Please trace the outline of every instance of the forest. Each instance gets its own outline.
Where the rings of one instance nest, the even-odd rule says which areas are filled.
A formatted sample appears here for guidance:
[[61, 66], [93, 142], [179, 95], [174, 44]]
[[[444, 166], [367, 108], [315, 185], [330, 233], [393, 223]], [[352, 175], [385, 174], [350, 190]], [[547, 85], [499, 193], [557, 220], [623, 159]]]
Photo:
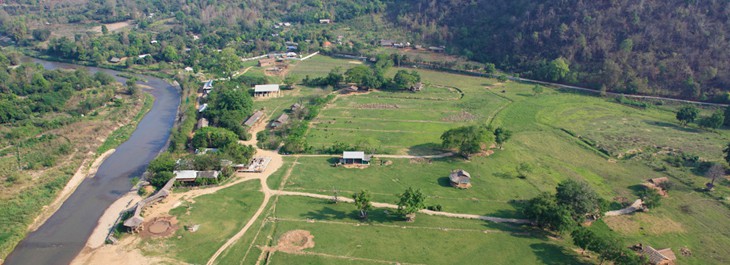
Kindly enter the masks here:
[[[37, 6], [20, 0], [0, 10], [0, 34], [55, 57], [100, 63], [115, 57], [134, 57], [124, 62], [126, 66], [175, 63], [220, 73], [226, 72], [232, 53], [243, 57], [286, 50], [285, 42], [298, 43], [298, 53], [328, 50], [325, 44], [340, 38], [335, 28], [319, 25], [319, 19], [330, 19], [337, 23], [346, 23], [356, 32], [361, 28], [380, 30], [383, 36], [395, 32], [413, 42], [446, 47], [446, 51], [499, 69], [522, 77], [583, 86], [605, 91], [658, 95], [716, 102], [728, 102], [729, 77], [723, 74], [730, 70], [729, 29], [730, 2], [721, 0], [699, 1], [674, 0], [664, 1], [562, 1], [558, 0], [536, 1], [519, 0], [475, 1], [460, 0], [442, 1], [342, 0], [332, 1], [308, 0], [286, 1], [188, 1], [182, 4], [175, 1], [80, 1], [46, 1]], [[72, 36], [58, 36], [49, 33], [39, 21], [52, 25], [57, 24], [130, 22], [137, 30], [112, 32], [102, 30], [102, 35], [78, 33]], [[340, 53], [371, 56], [379, 41], [363, 31], [369, 38], [352, 38], [329, 49]], [[292, 26], [280, 26], [286, 21]]]
[[[557, 82], [576, 84], [609, 91], [662, 95], [685, 98], [726, 102], [730, 77], [722, 74], [730, 70], [730, 53], [728, 37], [730, 32], [730, 2], [718, 0], [702, 1], [671, 0], [665, 1], [635, 1], [623, 0], [601, 1], [570, 1], [554, 0], [538, 1], [516, 0], [478, 1], [456, 0], [448, 1], [416, 0], [407, 2], [395, 1], [396, 8], [388, 9], [396, 24], [417, 32], [426, 40], [448, 46], [450, 51], [483, 62], [492, 62], [505, 71], [520, 73], [525, 77]], [[557, 75], [549, 69], [554, 60], [564, 60], [571, 70], [565, 75]]]

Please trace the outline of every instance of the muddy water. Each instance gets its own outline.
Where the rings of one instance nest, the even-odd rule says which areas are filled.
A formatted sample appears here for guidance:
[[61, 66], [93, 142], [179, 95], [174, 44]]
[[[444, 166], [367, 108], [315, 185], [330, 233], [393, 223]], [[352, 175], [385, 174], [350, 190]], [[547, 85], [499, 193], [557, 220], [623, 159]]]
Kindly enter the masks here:
[[[142, 119], [137, 128], [128, 140], [119, 146], [116, 151], [101, 165], [95, 177], [84, 180], [77, 189], [49, 219], [37, 230], [27, 235], [7, 258], [5, 264], [10, 265], [19, 264], [69, 264], [76, 255], [81, 251], [101, 216], [108, 207], [131, 188], [130, 179], [143, 173], [148, 163], [162, 150], [166, 147], [175, 120], [180, 99], [179, 88], [157, 78], [149, 76], [139, 76], [145, 80], [138, 83], [151, 87], [149, 91], [155, 98], [154, 105], [147, 115]], [[31, 59], [49, 69], [73, 69], [81, 67], [76, 65]], [[119, 82], [126, 82], [125, 78], [117, 76], [120, 72], [92, 67], [83, 67], [92, 72], [101, 71], [114, 75]]]

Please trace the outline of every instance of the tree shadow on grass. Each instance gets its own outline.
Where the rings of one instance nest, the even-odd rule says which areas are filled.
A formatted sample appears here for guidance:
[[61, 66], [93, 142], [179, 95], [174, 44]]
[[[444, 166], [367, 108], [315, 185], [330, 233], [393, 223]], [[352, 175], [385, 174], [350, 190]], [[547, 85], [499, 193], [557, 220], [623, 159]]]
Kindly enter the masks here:
[[541, 262], [548, 265], [569, 264], [590, 264], [583, 261], [579, 260], [576, 254], [570, 252], [564, 248], [559, 246], [547, 243], [536, 243], [530, 245], [533, 251]]
[[331, 157], [326, 160], [328, 164], [332, 165], [335, 164], [339, 163], [340, 159], [341, 158], [335, 157]]
[[304, 217], [309, 219], [320, 220], [341, 220], [349, 217], [347, 213], [343, 211], [336, 210], [330, 207], [324, 207], [318, 210], [308, 212], [302, 215]]
[[647, 187], [643, 185], [639, 184], [635, 184], [637, 185], [632, 185], [628, 187], [629, 191], [630, 189], [634, 195], [639, 196], [640, 196], [643, 191], [647, 189]]
[[424, 143], [426, 144], [422, 144], [409, 147], [407, 153], [409, 155], [433, 155], [440, 154], [445, 152], [447, 152], [442, 150], [441, 145], [440, 145], [436, 143]]
[[683, 127], [676, 124], [667, 122], [659, 121], [645, 121], [645, 123], [654, 126], [669, 128], [670, 128], [681, 131], [691, 133], [700, 133], [704, 131], [698, 129], [686, 127]]

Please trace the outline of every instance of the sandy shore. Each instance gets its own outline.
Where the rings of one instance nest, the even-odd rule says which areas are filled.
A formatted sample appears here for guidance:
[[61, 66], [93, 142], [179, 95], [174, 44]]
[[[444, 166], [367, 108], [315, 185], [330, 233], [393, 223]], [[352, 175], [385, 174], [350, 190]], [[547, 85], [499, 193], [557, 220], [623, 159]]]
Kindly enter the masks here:
[[128, 193], [116, 201], [107, 209], [99, 220], [97, 226], [90, 236], [85, 246], [91, 249], [100, 247], [104, 244], [107, 235], [114, 225], [121, 212], [133, 206], [142, 199], [135, 191], [134, 191]]
[[166, 259], [144, 256], [140, 250], [135, 248], [140, 239], [137, 237], [129, 236], [122, 239], [118, 245], [104, 245], [101, 247], [95, 249], [85, 248], [70, 264], [75, 265], [112, 264], [119, 265], [148, 265], [164, 263], [165, 264], [180, 264], [180, 262]]
[[42, 225], [49, 218], [53, 215], [87, 177], [93, 177], [104, 160], [114, 153], [116, 149], [110, 149], [101, 155], [87, 168], [89, 160], [84, 160], [79, 168], [72, 178], [68, 182], [53, 202], [47, 206], [45, 206], [43, 210], [29, 227], [29, 231], [34, 231]]

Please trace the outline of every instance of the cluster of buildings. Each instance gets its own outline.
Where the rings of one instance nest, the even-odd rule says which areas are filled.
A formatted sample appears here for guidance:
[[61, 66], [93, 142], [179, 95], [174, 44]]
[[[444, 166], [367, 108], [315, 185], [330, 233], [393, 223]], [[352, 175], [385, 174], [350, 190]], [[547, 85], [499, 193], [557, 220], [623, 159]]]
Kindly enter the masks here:
[[[421, 50], [425, 48], [422, 45], [412, 44], [409, 42], [402, 42], [394, 40], [386, 39], [381, 39], [379, 43], [382, 47], [406, 48], [411, 48]], [[427, 50], [434, 52], [439, 52], [437, 53], [443, 52], [446, 50], [446, 46], [431, 46], [426, 48], [429, 49]]]

